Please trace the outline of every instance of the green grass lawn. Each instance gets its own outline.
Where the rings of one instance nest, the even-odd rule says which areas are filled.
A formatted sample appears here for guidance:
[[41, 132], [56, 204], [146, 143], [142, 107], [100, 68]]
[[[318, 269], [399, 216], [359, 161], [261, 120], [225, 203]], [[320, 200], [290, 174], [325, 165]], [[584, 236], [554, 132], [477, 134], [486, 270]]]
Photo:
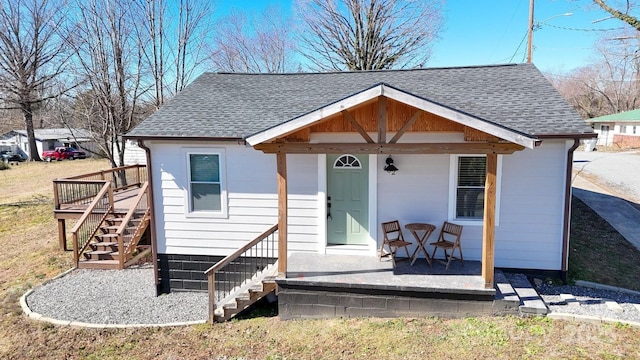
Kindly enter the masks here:
[[572, 207], [572, 224], [570, 242], [569, 271], [568, 275], [571, 280], [584, 280], [640, 291], [640, 251], [622, 237], [617, 231], [582, 202], [574, 197]]

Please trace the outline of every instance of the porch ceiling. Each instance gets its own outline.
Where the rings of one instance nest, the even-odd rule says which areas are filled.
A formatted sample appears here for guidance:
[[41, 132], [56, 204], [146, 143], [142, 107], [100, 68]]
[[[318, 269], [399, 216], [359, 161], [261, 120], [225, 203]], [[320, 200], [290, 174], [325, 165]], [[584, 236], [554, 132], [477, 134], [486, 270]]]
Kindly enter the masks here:
[[[373, 87], [261, 132], [247, 138], [248, 143], [257, 149], [267, 152], [310, 153], [333, 153], [347, 150], [362, 153], [491, 153], [503, 154], [537, 146], [540, 140], [534, 137], [476, 117], [384, 84], [380, 84]], [[406, 132], [462, 132], [465, 136], [466, 143], [409, 143], [397, 144], [397, 142]], [[350, 144], [309, 144], [309, 135], [313, 132], [355, 132], [360, 134], [364, 143]], [[396, 134], [387, 142], [387, 132]], [[373, 139], [368, 133], [377, 133], [377, 139]]]

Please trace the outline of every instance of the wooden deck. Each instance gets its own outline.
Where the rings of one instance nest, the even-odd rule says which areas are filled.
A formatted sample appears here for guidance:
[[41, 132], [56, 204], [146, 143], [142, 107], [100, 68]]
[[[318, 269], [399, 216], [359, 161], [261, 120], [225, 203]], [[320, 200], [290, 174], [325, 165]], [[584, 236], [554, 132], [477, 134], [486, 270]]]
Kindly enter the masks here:
[[[504, 311], [505, 303], [496, 303], [496, 288], [487, 289], [481, 274], [481, 262], [466, 260], [463, 267], [458, 261], [453, 261], [448, 271], [440, 261], [434, 261], [433, 268], [429, 266], [425, 259], [418, 259], [413, 266], [407, 261], [399, 261], [396, 267], [389, 261], [378, 261], [377, 257], [329, 255], [309, 253], [293, 253], [288, 258], [288, 269], [286, 278], [277, 279], [279, 295], [279, 314], [282, 319], [366, 316], [381, 317], [410, 317], [431, 316], [454, 317], [492, 315]], [[517, 308], [518, 304], [506, 304], [507, 312], [513, 312]]]
[[[127, 189], [114, 192], [114, 206], [115, 212], [125, 212], [134, 205], [133, 203], [140, 191], [140, 187], [136, 186]], [[89, 205], [82, 204], [61, 204], [59, 209], [54, 209], [54, 215], [56, 219], [76, 219], [80, 218]]]

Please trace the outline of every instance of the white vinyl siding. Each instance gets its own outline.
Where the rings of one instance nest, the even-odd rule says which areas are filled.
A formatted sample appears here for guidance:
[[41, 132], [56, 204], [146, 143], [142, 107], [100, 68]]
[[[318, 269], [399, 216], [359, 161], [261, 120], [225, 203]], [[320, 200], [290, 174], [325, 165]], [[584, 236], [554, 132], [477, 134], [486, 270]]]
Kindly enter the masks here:
[[[159, 253], [193, 255], [228, 255], [278, 222], [278, 210], [275, 155], [266, 154], [243, 145], [224, 143], [149, 141], [152, 163], [157, 247]], [[567, 151], [574, 141], [545, 140], [538, 147], [500, 156], [498, 161], [499, 181], [499, 224], [496, 228], [495, 245], [495, 263], [496, 267], [532, 269], [559, 270], [561, 264], [564, 193]], [[369, 164], [377, 173], [371, 190], [377, 197], [377, 211], [371, 218], [371, 226], [378, 230], [382, 221], [399, 220], [402, 225], [412, 222], [426, 222], [438, 226], [430, 241], [434, 241], [444, 220], [465, 224], [451, 218], [449, 213], [456, 186], [451, 179], [455, 162], [450, 155], [412, 155], [394, 154], [393, 159], [399, 170], [394, 176], [383, 171], [387, 155], [377, 155]], [[319, 242], [325, 242], [322, 218], [327, 214], [320, 210], [327, 199], [319, 194], [318, 156], [309, 154], [287, 155], [288, 194], [288, 247], [289, 251], [319, 252]], [[186, 157], [182, 150], [186, 147], [224, 150], [222, 175], [226, 185], [228, 214], [226, 218], [206, 217], [189, 217], [185, 215], [186, 190], [188, 183]], [[462, 247], [465, 259], [480, 260], [482, 252], [482, 220], [465, 225], [462, 236]], [[433, 141], [464, 141], [462, 136], [446, 134], [411, 134], [405, 134], [401, 141], [423, 142], [433, 137]], [[340, 134], [331, 134], [333, 141], [341, 139]], [[373, 236], [379, 242], [382, 235], [378, 234]], [[410, 233], [405, 231], [405, 237], [412, 239]]]
[[[227, 256], [277, 223], [278, 209], [275, 156], [257, 151], [243, 145], [225, 143], [183, 142], [169, 142], [149, 141], [152, 162], [156, 223], [156, 235], [159, 253], [170, 254]], [[287, 155], [288, 185], [289, 196], [288, 247], [289, 251], [315, 251], [317, 247], [317, 172], [315, 155]], [[226, 202], [227, 216], [199, 216], [186, 212], [188, 201], [188, 152], [197, 153], [203, 152], [222, 154], [221, 176], [226, 194], [223, 198]]]
[[[534, 149], [527, 149], [498, 157], [499, 205], [496, 210], [498, 224], [495, 231], [495, 263], [496, 267], [531, 269], [560, 270], [561, 264], [564, 192], [567, 149], [574, 143], [561, 140], [546, 140]], [[378, 179], [377, 183], [378, 205], [377, 228], [384, 221], [399, 220], [402, 226], [414, 222], [424, 222], [434, 224], [437, 228], [429, 240], [434, 242], [445, 220], [464, 225], [462, 236], [462, 248], [465, 259], [481, 261], [483, 221], [454, 221], [450, 216], [451, 204], [456, 204], [450, 195], [455, 193], [455, 183], [450, 180], [455, 167], [450, 155], [394, 155], [394, 160], [399, 170], [395, 176], [382, 171], [386, 155], [379, 155], [378, 160]], [[411, 234], [405, 231], [405, 237], [412, 239]], [[410, 254], [415, 248], [415, 244], [410, 247]]]

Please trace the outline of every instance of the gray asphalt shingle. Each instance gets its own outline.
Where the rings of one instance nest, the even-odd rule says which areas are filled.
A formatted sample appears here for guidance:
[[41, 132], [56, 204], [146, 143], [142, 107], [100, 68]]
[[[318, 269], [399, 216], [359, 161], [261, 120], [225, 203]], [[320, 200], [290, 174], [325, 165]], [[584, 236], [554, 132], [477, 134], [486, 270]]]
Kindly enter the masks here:
[[543, 135], [574, 134], [593, 132], [544, 77], [535, 66], [529, 64], [485, 66], [355, 72], [279, 74], [251, 74], [205, 73], [129, 133], [129, 137], [180, 137], [245, 138], [382, 83], [389, 85], [414, 95], [525, 134], [538, 136]]

